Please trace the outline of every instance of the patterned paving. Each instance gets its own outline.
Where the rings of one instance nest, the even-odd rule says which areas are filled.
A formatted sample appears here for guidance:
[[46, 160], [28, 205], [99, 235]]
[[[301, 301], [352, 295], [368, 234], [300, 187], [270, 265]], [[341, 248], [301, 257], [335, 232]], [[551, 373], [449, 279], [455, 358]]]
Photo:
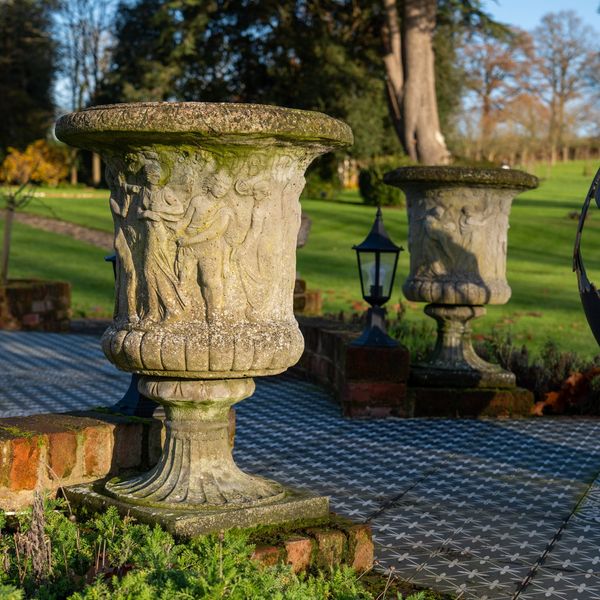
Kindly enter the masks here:
[[[352, 421], [341, 418], [337, 407], [320, 388], [292, 378], [283, 377], [258, 380], [255, 397], [239, 404], [236, 458], [242, 467], [299, 488], [331, 496], [333, 509], [354, 519], [372, 523], [380, 563], [408, 580], [465, 598], [535, 600], [549, 598], [572, 600], [600, 599], [600, 481], [596, 481], [600, 468], [600, 421], [589, 419], [498, 421], [452, 420], [410, 420]], [[103, 357], [95, 336], [30, 334], [0, 332], [0, 407], [5, 415], [66, 410], [115, 403], [127, 387], [129, 376], [116, 372]]]

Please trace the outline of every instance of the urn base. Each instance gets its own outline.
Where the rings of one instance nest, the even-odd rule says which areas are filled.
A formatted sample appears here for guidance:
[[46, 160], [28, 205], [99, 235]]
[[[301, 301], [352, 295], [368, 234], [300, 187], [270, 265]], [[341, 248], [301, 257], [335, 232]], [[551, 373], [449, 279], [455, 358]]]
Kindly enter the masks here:
[[416, 386], [446, 388], [483, 388], [487, 389], [504, 388], [514, 388], [516, 384], [515, 375], [491, 363], [486, 363], [486, 368], [474, 368], [467, 364], [449, 366], [445, 368], [427, 363], [411, 365], [410, 386]]
[[514, 374], [495, 364], [489, 363], [477, 355], [472, 345], [470, 320], [485, 315], [485, 308], [480, 306], [430, 304], [425, 307], [425, 313], [437, 321], [437, 336], [436, 345], [432, 354], [426, 362], [411, 366], [410, 384], [414, 386], [461, 388], [515, 388], [517, 379]]
[[173, 511], [172, 509], [138, 505], [106, 495], [100, 483], [67, 487], [64, 492], [71, 505], [82, 506], [97, 512], [103, 512], [110, 506], [114, 506], [122, 516], [131, 516], [141, 522], [151, 524], [158, 522], [172, 535], [189, 538], [194, 536], [236, 528], [247, 528], [263, 525], [275, 525], [315, 519], [321, 519], [329, 516], [329, 497], [315, 496], [286, 488], [282, 499], [259, 505], [226, 510], [216, 508], [203, 510], [183, 510]]

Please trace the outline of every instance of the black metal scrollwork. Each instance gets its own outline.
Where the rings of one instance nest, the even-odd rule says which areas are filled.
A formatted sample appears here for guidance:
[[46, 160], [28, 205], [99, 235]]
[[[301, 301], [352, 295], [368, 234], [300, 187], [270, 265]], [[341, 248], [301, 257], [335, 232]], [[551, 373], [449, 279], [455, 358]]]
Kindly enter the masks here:
[[587, 214], [592, 197], [600, 209], [600, 168], [593, 180], [581, 210], [575, 242], [573, 260], [573, 269], [577, 275], [579, 292], [587, 321], [598, 344], [600, 345], [600, 293], [592, 282], [588, 279], [581, 254], [581, 241], [583, 229]]

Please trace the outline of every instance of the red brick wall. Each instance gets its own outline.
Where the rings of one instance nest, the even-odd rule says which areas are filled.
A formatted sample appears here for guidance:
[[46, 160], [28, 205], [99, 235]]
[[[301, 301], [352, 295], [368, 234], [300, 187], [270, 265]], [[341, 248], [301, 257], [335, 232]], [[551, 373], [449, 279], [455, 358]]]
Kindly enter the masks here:
[[361, 334], [358, 330], [338, 321], [316, 318], [299, 317], [298, 321], [305, 340], [305, 350], [295, 370], [308, 379], [326, 387], [333, 392], [345, 416], [359, 418], [397, 416], [407, 416], [406, 388], [409, 372], [409, 352], [405, 347], [387, 348], [351, 347], [350, 342]]
[[71, 300], [71, 288], [68, 282], [32, 280], [9, 280], [8, 286], [0, 286], [0, 329], [19, 330], [54, 331], [64, 331], [69, 329]]
[[0, 419], [0, 509], [13, 510], [29, 505], [36, 489], [53, 492], [60, 487], [93, 481], [131, 468], [147, 468], [158, 460], [161, 450], [162, 422], [154, 419], [138, 419], [94, 413], [83, 413], [77, 416], [57, 414], [17, 417]]

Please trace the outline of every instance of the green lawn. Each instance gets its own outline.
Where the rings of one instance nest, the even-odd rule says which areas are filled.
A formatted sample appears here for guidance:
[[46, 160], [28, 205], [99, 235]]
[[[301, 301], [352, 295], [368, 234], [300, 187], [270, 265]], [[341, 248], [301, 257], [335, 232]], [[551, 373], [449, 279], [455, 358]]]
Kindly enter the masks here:
[[83, 316], [110, 317], [112, 312], [114, 278], [111, 265], [103, 261], [106, 251], [86, 243], [79, 242], [68, 237], [38, 230], [15, 222], [13, 232], [13, 241], [9, 277], [34, 277], [69, 281], [72, 285], [72, 303], [74, 317]]
[[84, 226], [109, 232], [113, 232], [113, 223], [108, 204], [108, 190], [98, 190], [91, 188], [45, 188], [40, 188], [38, 194], [30, 201], [25, 210], [30, 213], [71, 222]]
[[[509, 236], [508, 280], [513, 289], [513, 297], [506, 306], [488, 307], [488, 316], [475, 323], [476, 331], [484, 333], [496, 325], [512, 332], [516, 339], [537, 347], [552, 338], [562, 347], [589, 356], [597, 354], [597, 347], [588, 329], [580, 306], [575, 277], [571, 270], [571, 256], [577, 221], [569, 217], [570, 212], [579, 210], [595, 169], [593, 163], [573, 162], [549, 168], [543, 165], [534, 173], [543, 179], [539, 189], [520, 195], [513, 206]], [[374, 217], [374, 208], [360, 205], [356, 192], [345, 192], [338, 201], [302, 200], [303, 208], [314, 220], [308, 245], [298, 252], [298, 270], [310, 287], [323, 289], [326, 312], [349, 311], [360, 299], [356, 262], [351, 246], [365, 238]], [[15, 239], [14, 274], [51, 275], [74, 281], [74, 299], [78, 309], [110, 312], [110, 270], [102, 262], [103, 252], [56, 236], [34, 233], [21, 226]], [[92, 191], [87, 198], [79, 198], [80, 190], [70, 193], [62, 188], [60, 197], [49, 196], [57, 191], [47, 190], [47, 197], [32, 202], [27, 211], [60, 218], [107, 231], [113, 230], [105, 191]], [[584, 252], [594, 281], [600, 284], [600, 268], [594, 273], [594, 259], [600, 257], [600, 214], [594, 214], [587, 226]], [[405, 209], [384, 209], [384, 219], [389, 233], [396, 243], [406, 245], [407, 222]], [[389, 306], [396, 304], [401, 296], [400, 286], [408, 271], [408, 255], [402, 253], [399, 264], [395, 298]], [[423, 305], [408, 303], [407, 317], [411, 320], [427, 319], [422, 312]], [[39, 258], [43, 247], [43, 263]]]

